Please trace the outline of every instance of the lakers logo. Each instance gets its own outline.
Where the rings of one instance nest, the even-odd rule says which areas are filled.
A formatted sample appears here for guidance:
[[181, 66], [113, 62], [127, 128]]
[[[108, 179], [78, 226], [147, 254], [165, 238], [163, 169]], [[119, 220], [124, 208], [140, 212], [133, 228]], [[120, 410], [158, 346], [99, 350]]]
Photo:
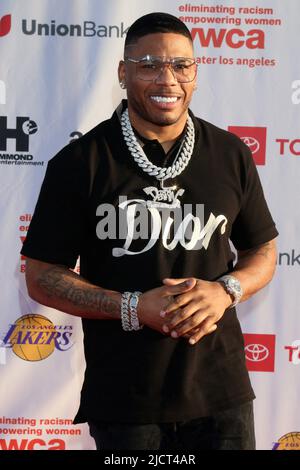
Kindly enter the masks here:
[[53, 333], [55, 332], [55, 325], [48, 319], [40, 315], [34, 315], [32, 314], [23, 316], [15, 322], [16, 329], [15, 327], [11, 340], [13, 352], [22, 359], [29, 361], [38, 361], [44, 359], [54, 352], [55, 346]]
[[290, 432], [281, 437], [274, 445], [272, 450], [300, 450], [300, 432]]
[[11, 325], [2, 342], [6, 348], [10, 348], [20, 358], [27, 361], [40, 361], [47, 358], [53, 353], [55, 349], [62, 351], [69, 349], [72, 345], [70, 340], [72, 335], [72, 326], [56, 325], [46, 317], [38, 314], [27, 314], [18, 319]]

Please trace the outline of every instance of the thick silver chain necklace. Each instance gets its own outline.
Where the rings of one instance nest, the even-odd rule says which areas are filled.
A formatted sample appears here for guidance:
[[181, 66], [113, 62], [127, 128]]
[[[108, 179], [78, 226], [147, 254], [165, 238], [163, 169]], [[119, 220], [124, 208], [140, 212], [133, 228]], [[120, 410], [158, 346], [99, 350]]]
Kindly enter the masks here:
[[173, 178], [180, 174], [185, 169], [189, 162], [193, 152], [195, 139], [194, 125], [192, 119], [188, 115], [186, 134], [182, 144], [172, 165], [168, 167], [158, 167], [150, 162], [138, 141], [133, 131], [128, 114], [128, 108], [123, 113], [121, 119], [121, 124], [123, 135], [130, 152], [138, 166], [151, 176], [155, 176], [159, 180], [163, 180]]
[[[134, 160], [143, 171], [159, 180], [161, 189], [157, 195], [160, 201], [166, 201], [167, 204], [160, 203], [155, 205], [163, 206], [164, 205], [170, 206], [171, 199], [175, 197], [174, 192], [177, 188], [176, 186], [168, 187], [164, 187], [164, 180], [173, 178], [182, 173], [187, 166], [191, 158], [193, 152], [195, 140], [195, 134], [194, 125], [192, 119], [188, 115], [186, 133], [178, 152], [172, 165], [168, 167], [159, 167], [150, 162], [145, 153], [142, 147], [138, 141], [133, 131], [128, 114], [128, 108], [123, 113], [121, 119], [121, 126], [124, 139]], [[156, 188], [151, 187], [143, 190], [148, 194]], [[179, 203], [177, 200], [171, 202], [177, 206]], [[180, 195], [185, 191], [181, 190]]]

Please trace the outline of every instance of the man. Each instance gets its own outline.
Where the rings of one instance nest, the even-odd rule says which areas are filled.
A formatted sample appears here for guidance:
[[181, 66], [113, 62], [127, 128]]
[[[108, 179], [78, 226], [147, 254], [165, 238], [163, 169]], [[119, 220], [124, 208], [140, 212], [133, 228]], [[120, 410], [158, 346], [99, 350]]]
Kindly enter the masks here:
[[[254, 396], [245, 365], [242, 334], [234, 307], [240, 301], [244, 301], [268, 283], [273, 276], [276, 256], [275, 241], [277, 231], [267, 207], [250, 151], [237, 137], [194, 116], [188, 108], [196, 85], [197, 68], [195, 64], [192, 39], [186, 26], [175, 17], [164, 13], [153, 13], [140, 18], [130, 27], [126, 38], [124, 56], [118, 69], [120, 86], [127, 90], [127, 97], [109, 120], [101, 123], [76, 142], [69, 145], [50, 161], [31, 225], [22, 252], [27, 257], [26, 278], [30, 296], [40, 303], [83, 318], [86, 369], [79, 410], [74, 422], [88, 422], [99, 449], [255, 449], [252, 402]], [[229, 238], [238, 251], [238, 261], [234, 267]], [[80, 254], [80, 277], [72, 271]]]

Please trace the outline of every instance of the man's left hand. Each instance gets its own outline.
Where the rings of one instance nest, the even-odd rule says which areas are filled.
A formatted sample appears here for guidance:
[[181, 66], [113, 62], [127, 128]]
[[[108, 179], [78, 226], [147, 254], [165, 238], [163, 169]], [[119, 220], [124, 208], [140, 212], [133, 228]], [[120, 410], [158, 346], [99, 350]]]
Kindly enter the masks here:
[[[174, 338], [182, 337], [189, 338], [189, 343], [194, 344], [199, 341], [202, 337], [215, 331], [217, 327], [216, 323], [221, 319], [225, 311], [232, 304], [232, 299], [219, 282], [213, 282], [196, 279], [195, 287], [186, 293], [177, 296], [169, 303], [161, 314], [165, 319], [163, 330]], [[177, 284], [193, 278], [172, 279], [168, 278], [163, 280], [164, 284], [169, 286]], [[177, 312], [180, 307], [181, 312]]]

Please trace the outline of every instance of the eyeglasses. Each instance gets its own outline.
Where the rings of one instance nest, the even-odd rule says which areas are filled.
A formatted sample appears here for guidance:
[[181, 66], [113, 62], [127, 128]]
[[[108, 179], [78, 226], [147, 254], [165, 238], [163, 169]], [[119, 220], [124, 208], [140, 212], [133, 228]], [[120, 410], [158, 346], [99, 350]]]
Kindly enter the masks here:
[[195, 79], [197, 72], [197, 65], [194, 59], [182, 57], [175, 57], [165, 61], [162, 57], [147, 55], [145, 57], [138, 59], [127, 57], [125, 57], [125, 62], [133, 62], [136, 66], [136, 77], [145, 81], [155, 81], [161, 73], [162, 69], [166, 66], [170, 67], [174, 78], [180, 83], [186, 83], [191, 82]]

